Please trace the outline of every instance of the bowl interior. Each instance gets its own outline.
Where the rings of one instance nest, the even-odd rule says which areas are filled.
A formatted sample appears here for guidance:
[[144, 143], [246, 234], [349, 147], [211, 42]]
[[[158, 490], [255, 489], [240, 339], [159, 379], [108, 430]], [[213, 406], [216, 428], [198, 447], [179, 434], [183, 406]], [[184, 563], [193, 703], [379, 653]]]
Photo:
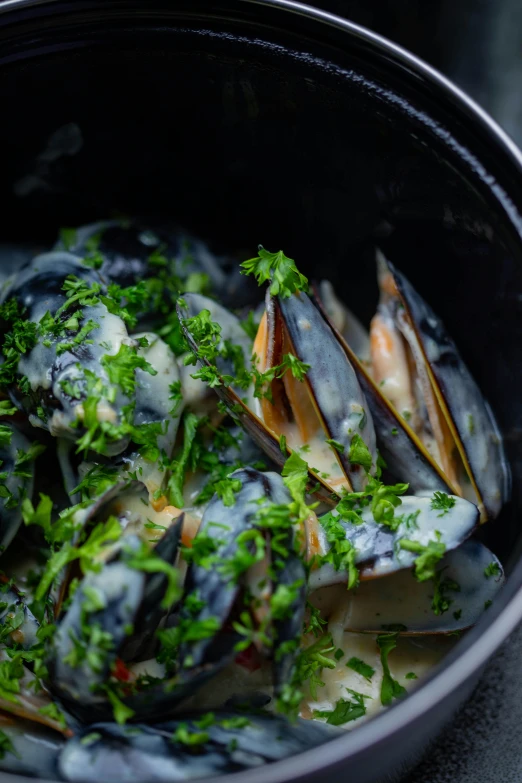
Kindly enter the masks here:
[[254, 10], [254, 3], [213, 2], [202, 19], [191, 4], [107, 2], [79, 2], [63, 16], [61, 2], [35, 8], [33, 18], [21, 14], [4, 27], [0, 16], [0, 202], [3, 206], [0, 242], [50, 246], [59, 228], [119, 214], [162, 215], [210, 241], [214, 247], [254, 256], [258, 242], [270, 249], [284, 249], [311, 277], [332, 279], [339, 294], [366, 324], [374, 312], [377, 296], [373, 256], [377, 244], [411, 280], [443, 319], [498, 417], [513, 471], [513, 498], [498, 520], [480, 533], [511, 570], [522, 551], [520, 527], [522, 472], [521, 339], [522, 247], [511, 200], [521, 199], [521, 186], [483, 129], [419, 75], [353, 36], [349, 45], [295, 17], [294, 33], [285, 32], [286, 21], [272, 9]]

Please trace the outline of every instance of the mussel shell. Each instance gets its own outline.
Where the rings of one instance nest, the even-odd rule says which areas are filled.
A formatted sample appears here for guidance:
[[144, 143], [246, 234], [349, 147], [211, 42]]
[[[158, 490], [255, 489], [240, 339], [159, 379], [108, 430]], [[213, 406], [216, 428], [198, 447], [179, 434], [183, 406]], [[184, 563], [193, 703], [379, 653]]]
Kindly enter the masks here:
[[[52, 643], [52, 652], [48, 665], [50, 673], [50, 687], [66, 702], [73, 713], [78, 709], [83, 713], [84, 708], [93, 702], [105, 702], [105, 695], [95, 692], [106, 680], [119, 648], [128, 635], [127, 628], [132, 625], [143, 599], [146, 579], [144, 573], [131, 569], [122, 562], [114, 562], [106, 565], [99, 573], [89, 574], [79, 586], [68, 609], [59, 624]], [[82, 640], [82, 606], [87, 600], [86, 589], [95, 591], [105, 599], [106, 605], [102, 610], [94, 612], [89, 616], [89, 626], [98, 625], [111, 639], [111, 650], [101, 654], [100, 668], [94, 671], [87, 657], [78, 665], [74, 666], [67, 662], [67, 657], [74, 653], [74, 640]], [[93, 647], [92, 653], [98, 653], [97, 648]]]
[[[0, 577], [0, 630], [2, 633], [2, 642], [7, 646], [15, 644], [23, 649], [28, 649], [37, 642], [37, 632], [39, 627], [39, 623], [26, 604], [24, 596], [15, 586], [6, 581], [4, 582], [5, 577]], [[6, 619], [17, 616], [16, 629], [4, 638], [4, 631]]]
[[379, 451], [387, 466], [387, 470], [396, 480], [408, 483], [412, 492], [428, 490], [452, 493], [453, 489], [442, 472], [413, 431], [401, 416], [397, 415], [394, 408], [372, 379], [354, 348], [335, 327], [328, 316], [324, 303], [316, 290], [315, 300], [319, 308], [336, 334], [339, 341], [354, 369], [370, 410], [375, 429]]
[[[71, 713], [83, 719], [90, 709], [98, 709], [101, 714], [107, 714], [108, 706], [106, 696], [101, 690], [118, 655], [124, 652], [127, 645], [127, 657], [138, 652], [154, 634], [163, 614], [159, 606], [167, 588], [167, 577], [161, 573], [147, 573], [127, 566], [124, 553], [102, 567], [100, 571], [88, 574], [79, 585], [66, 612], [60, 622], [53, 638], [48, 664], [50, 673], [50, 686], [68, 706]], [[89, 613], [88, 622], [90, 628], [97, 627], [110, 638], [110, 649], [103, 651], [95, 668], [88, 655], [75, 665], [66, 659], [74, 652], [76, 639], [87, 646], [88, 652], [99, 654], [96, 644], [85, 638], [82, 622], [83, 605], [89, 598], [89, 592], [94, 592], [104, 603], [104, 607]], [[181, 533], [181, 522], [171, 526], [163, 537], [158, 554], [172, 564], [176, 556]], [[139, 548], [140, 542], [136, 536], [127, 536], [125, 543], [127, 549]], [[130, 638], [129, 629], [136, 630], [136, 639]]]
[[409, 281], [390, 262], [386, 262], [394, 280], [420, 344], [435, 392], [452, 433], [469, 476], [484, 507], [483, 518], [495, 518], [509, 495], [510, 475], [500, 433], [491, 409], [460, 355], [456, 345], [447, 332], [441, 320], [415, 290]]
[[375, 432], [370, 411], [354, 370], [333, 331], [305, 293], [299, 292], [287, 298], [278, 297], [278, 304], [285, 326], [298, 358], [310, 366], [303, 381], [308, 385], [318, 414], [329, 437], [339, 443], [343, 449], [341, 453], [333, 450], [354, 490], [361, 491], [367, 483], [367, 475], [360, 465], [350, 463], [348, 457], [351, 441], [355, 434], [359, 435], [367, 446], [372, 458], [372, 473], [375, 468], [377, 455]]
[[[93, 241], [96, 237], [97, 252], [104, 260], [100, 273], [105, 279], [123, 286], [129, 286], [158, 273], [158, 266], [149, 261], [154, 252], [159, 253], [169, 261], [173, 273], [183, 277], [193, 272], [201, 272], [208, 275], [213, 289], [219, 294], [222, 301], [233, 301], [237, 305], [245, 287], [245, 278], [239, 274], [238, 264], [232, 256], [215, 254], [206, 243], [174, 225], [151, 219], [138, 217], [131, 220], [104, 221], [79, 227], [69, 239], [67, 250], [83, 257], [90, 254]], [[56, 249], [65, 249], [61, 239], [56, 245]]]
[[[288, 531], [287, 540], [283, 543], [289, 554], [285, 560], [284, 567], [277, 572], [277, 584], [273, 587], [282, 586], [291, 587], [295, 586], [295, 597], [290, 606], [287, 615], [283, 618], [274, 622], [274, 649], [273, 672], [274, 690], [276, 695], [280, 693], [284, 685], [290, 681], [294, 664], [298, 651], [297, 643], [302, 634], [306, 606], [307, 584], [307, 576], [303, 561], [295, 549], [292, 532]], [[296, 642], [295, 650], [286, 651], [285, 643], [291, 643]]]
[[[241, 489], [236, 493], [234, 506], [227, 506], [215, 495], [205, 511], [197, 536], [209, 536], [217, 541], [216, 555], [221, 562], [229, 562], [238, 550], [237, 538], [242, 533], [255, 527], [255, 519], [263, 501], [284, 504], [290, 503], [290, 496], [278, 474], [272, 473], [263, 473], [251, 468], [243, 468], [232, 473], [230, 477], [241, 481]], [[241, 584], [223, 573], [218, 563], [207, 566], [192, 564], [187, 573], [185, 593], [197, 596], [203, 603], [201, 610], [195, 615], [182, 609], [181, 619], [201, 621], [217, 617], [223, 628], [230, 615], [241, 589]], [[199, 669], [210, 663], [216, 671], [227, 663], [234, 653], [234, 647], [239, 637], [232, 632], [225, 635], [219, 634], [219, 656], [215, 649], [217, 636], [180, 646], [181, 667], [179, 677], [182, 682], [199, 675]]]
[[[232, 416], [276, 466], [282, 467], [292, 452], [287, 446], [282, 450], [278, 439], [242, 398], [244, 392], [238, 392], [232, 387], [222, 383], [213, 389], [222, 402], [226, 404]], [[178, 305], [177, 310], [185, 337], [192, 351], [197, 354], [198, 346], [185, 324], [185, 320], [200, 313], [202, 309], [210, 310], [212, 319], [222, 326], [222, 335], [224, 339], [231, 338], [244, 341], [244, 336], [240, 337], [239, 331], [242, 331], [237, 318], [213, 301], [194, 294], [184, 294], [183, 298], [186, 303], [186, 307], [182, 308]], [[315, 487], [317, 493], [323, 501], [331, 503], [332, 490], [321, 477], [310, 469], [310, 486]], [[218, 360], [217, 366], [220, 373], [225, 374], [231, 369]], [[250, 342], [248, 342], [247, 354], [243, 348], [246, 358], [246, 362], [250, 362]], [[199, 364], [210, 365], [211, 362], [199, 360]]]
[[[0, 714], [5, 713], [18, 719], [25, 720], [33, 724], [44, 726], [66, 736], [71, 736], [71, 731], [67, 726], [63, 726], [59, 721], [42, 711], [51, 705], [52, 701], [47, 691], [41, 689], [33, 673], [22, 663], [23, 674], [18, 681], [19, 691], [15, 694], [8, 694], [0, 696]], [[0, 661], [4, 662], [11, 659], [5, 650], [0, 649]]]
[[[124, 640], [119, 650], [119, 654], [122, 659], [131, 661], [142, 660], [151, 657], [157, 646], [154, 632], [169, 612], [162, 607], [162, 601], [165, 593], [166, 581], [165, 575], [161, 573], [149, 574], [145, 589], [143, 601], [134, 620], [132, 635]], [[156, 555], [169, 564], [175, 564], [177, 557], [183, 530], [184, 515], [181, 514], [157, 543], [154, 550]]]
[[[425, 545], [431, 540], [435, 540], [436, 531], [440, 532], [440, 541], [445, 544], [447, 552], [454, 549], [469, 537], [479, 523], [479, 512], [473, 504], [461, 498], [454, 496], [455, 505], [444, 514], [431, 507], [432, 498], [428, 496], [402, 496], [402, 503], [396, 510], [396, 515], [403, 515], [406, 520], [419, 512], [415, 519], [415, 527], [405, 521], [394, 531], [389, 527], [376, 522], [370, 507], [366, 507], [359, 512], [363, 520], [362, 524], [340, 521], [346, 532], [346, 539], [352, 543], [356, 551], [355, 563], [359, 566], [361, 579], [371, 579], [384, 576], [414, 566], [415, 554], [398, 548], [399, 539], [410, 539]], [[310, 573], [309, 584], [309, 591], [332, 584], [346, 582], [346, 572], [337, 572], [329, 563]], [[320, 549], [324, 555], [330, 548], [324, 531], [320, 525], [318, 529]]]
[[[504, 577], [501, 565], [495, 555], [477, 540], [470, 539], [444, 557], [438, 569], [440, 580], [458, 584], [459, 590], [449, 589], [446, 594], [451, 601], [449, 609], [441, 614], [435, 614], [432, 608], [434, 581], [418, 582], [411, 571], [401, 571], [382, 579], [363, 582], [352, 598], [345, 626], [346, 630], [358, 632], [379, 632], [391, 628], [400, 629], [399, 633], [407, 635], [446, 634], [466, 629], [475, 624], [489, 604], [494, 599], [504, 583]], [[492, 562], [498, 567], [498, 574], [486, 578], [485, 570]]]
[[24, 464], [24, 473], [30, 473], [29, 477], [15, 474], [15, 463], [18, 451], [27, 452], [30, 447], [30, 441], [12, 425], [6, 425], [3, 421], [4, 426], [9, 426], [12, 433], [10, 443], [0, 447], [0, 472], [8, 474], [2, 482], [10, 496], [0, 498], [0, 554], [7, 548], [14, 538], [22, 522], [21, 503], [24, 497], [31, 498], [33, 493], [34, 477], [34, 462]]
[[21, 720], [12, 721], [0, 715], [0, 729], [6, 735], [13, 745], [14, 753], [10, 751], [4, 752], [0, 759], [0, 770], [18, 775], [23, 775], [33, 778], [39, 778], [47, 780], [62, 780], [58, 770], [58, 758], [61, 750], [64, 746], [64, 741], [60, 735], [37, 724]]
[[293, 724], [281, 718], [263, 715], [247, 715], [249, 724], [237, 729], [225, 728], [220, 722], [239, 717], [232, 713], [216, 713], [214, 724], [204, 729], [210, 739], [206, 742], [193, 748], [173, 740], [173, 733], [181, 726], [186, 727], [189, 732], [202, 734], [197, 722], [201, 715], [189, 715], [181, 721], [174, 721], [152, 727], [138, 725], [127, 728], [111, 724], [95, 724], [86, 728], [82, 734], [69, 741], [60, 755], [59, 768], [64, 779], [73, 783], [98, 783], [101, 779], [107, 783], [119, 783], [123, 779], [129, 783], [144, 783], [154, 779], [164, 781], [198, 779], [252, 768], [293, 755], [339, 735], [341, 730], [324, 724], [301, 720]]
[[328, 280], [322, 280], [317, 287], [314, 286], [314, 293], [322, 302], [327, 319], [331, 327], [340, 334], [361, 362], [370, 362], [370, 340], [368, 332], [358, 319], [336, 296], [333, 285]]
[[[113, 387], [114, 401], [109, 404], [111, 414], [116, 422], [123, 406], [131, 401], [123, 394], [118, 384], [111, 384], [100, 359], [108, 352], [99, 344], [110, 341], [113, 353], [117, 352], [123, 340], [128, 340], [128, 334], [123, 320], [110, 312], [101, 302], [95, 305], [82, 307], [83, 321], [92, 320], [99, 325], [92, 344], [83, 343], [58, 355], [56, 339], [48, 347], [41, 341], [19, 361], [18, 372], [29, 379], [30, 393], [25, 395], [16, 386], [9, 390], [14, 402], [29, 416], [32, 424], [46, 429], [54, 436], [62, 436], [77, 441], [82, 431], [72, 426], [78, 417], [78, 406], [87, 395], [84, 380], [77, 365], [92, 372], [95, 377], [103, 379], [107, 387]], [[97, 275], [82, 264], [80, 259], [70, 253], [53, 252], [37, 256], [13, 278], [11, 285], [2, 292], [2, 302], [13, 296], [27, 310], [26, 319], [37, 323], [48, 311], [53, 315], [66, 300], [62, 287], [65, 279], [70, 274], [90, 283], [99, 282]], [[119, 454], [128, 444], [128, 438], [124, 438], [107, 446], [107, 454]], [[66, 381], [77, 383], [80, 390], [80, 399], [71, 397], [61, 385]], [[41, 406], [47, 417], [45, 421], [37, 414]]]

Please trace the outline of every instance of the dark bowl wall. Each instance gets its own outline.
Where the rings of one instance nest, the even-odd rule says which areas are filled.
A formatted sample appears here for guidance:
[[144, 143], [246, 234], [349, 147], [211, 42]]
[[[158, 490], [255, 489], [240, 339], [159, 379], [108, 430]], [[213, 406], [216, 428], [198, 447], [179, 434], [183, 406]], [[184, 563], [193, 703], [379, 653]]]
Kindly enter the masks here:
[[[281, 248], [312, 276], [332, 278], [340, 294], [366, 322], [377, 302], [372, 248], [378, 242], [441, 314], [493, 406], [504, 433], [514, 476], [513, 502], [483, 534], [510, 569], [522, 550], [518, 520], [521, 503], [522, 363], [520, 358], [522, 273], [521, 221], [512, 202], [522, 204], [521, 174], [487, 125], [477, 121], [466, 107], [381, 46], [305, 17], [243, 0], [171, 2], [52, 2], [0, 15], [0, 201], [2, 205], [0, 241], [52, 242], [58, 228], [117, 214], [151, 214], [169, 217], [219, 246], [253, 255], [259, 241], [271, 250]], [[419, 742], [446, 716], [449, 708], [430, 717], [431, 724], [419, 730]], [[469, 685], [455, 690], [453, 708]]]

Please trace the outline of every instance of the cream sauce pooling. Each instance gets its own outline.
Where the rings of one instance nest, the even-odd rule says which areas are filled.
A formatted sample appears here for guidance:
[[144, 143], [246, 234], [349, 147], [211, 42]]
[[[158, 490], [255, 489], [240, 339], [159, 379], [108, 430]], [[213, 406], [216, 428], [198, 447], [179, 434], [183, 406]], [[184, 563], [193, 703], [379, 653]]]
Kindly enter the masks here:
[[[334, 669], [323, 668], [320, 679], [326, 684], [318, 690], [316, 700], [309, 693], [301, 706], [301, 716], [311, 718], [315, 710], [324, 711], [333, 711], [339, 699], [352, 699], [347, 688], [370, 697], [365, 699], [366, 715], [343, 726], [350, 729], [374, 715], [382, 709], [380, 691], [383, 673], [379, 650], [374, 635], [358, 634], [346, 632], [341, 637], [339, 646], [344, 652], [343, 656], [336, 664]], [[397, 648], [390, 653], [388, 660], [392, 675], [405, 689], [410, 690], [415, 687], [417, 680], [405, 678], [412, 671], [419, 679], [430, 671], [451, 648], [455, 640], [444, 638], [440, 639], [436, 638], [423, 639], [399, 637], [397, 641]], [[369, 682], [361, 675], [346, 666], [351, 657], [356, 657], [368, 664], [376, 671]]]

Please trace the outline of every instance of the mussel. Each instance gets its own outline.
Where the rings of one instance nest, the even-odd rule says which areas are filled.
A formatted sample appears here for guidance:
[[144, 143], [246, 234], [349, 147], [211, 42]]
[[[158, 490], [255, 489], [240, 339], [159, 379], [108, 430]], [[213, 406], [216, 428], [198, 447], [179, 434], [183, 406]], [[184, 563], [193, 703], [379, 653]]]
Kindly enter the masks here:
[[27, 438], [15, 427], [9, 424], [1, 423], [0, 429], [0, 554], [7, 548], [17, 533], [22, 521], [22, 514], [21, 505], [25, 497], [31, 499], [33, 493], [34, 479], [34, 460], [36, 452], [31, 453], [31, 445]]
[[[196, 554], [184, 554], [191, 561], [185, 580], [183, 600], [165, 632], [169, 637], [169, 679], [136, 692], [123, 701], [135, 713], [133, 720], [159, 720], [176, 711], [178, 706], [233, 660], [239, 650], [244, 648], [244, 632], [251, 633], [252, 640], [274, 663], [274, 683], [277, 690], [287, 678], [296, 655], [305, 611], [305, 571], [292, 530], [288, 527], [273, 532], [279, 555], [271, 554], [270, 541], [272, 535], [270, 529], [260, 528], [259, 516], [272, 503], [279, 509], [289, 502], [290, 497], [279, 475], [247, 468], [231, 473], [230, 480], [236, 483], [235, 502], [232, 507], [215, 495], [206, 509], [199, 529], [189, 548]], [[289, 599], [281, 610], [271, 613], [270, 602], [279, 585], [287, 586]], [[270, 564], [269, 571], [256, 572], [256, 565], [262, 560]]]
[[[233, 410], [239, 421], [276, 464], [282, 464], [287, 453], [305, 447], [312, 479], [321, 484], [327, 497], [342, 490], [362, 489], [367, 481], [367, 473], [374, 472], [376, 463], [375, 435], [365, 400], [352, 368], [330, 329], [304, 293], [278, 302], [267, 295], [267, 306], [253, 348], [258, 372], [264, 373], [280, 368], [262, 390], [251, 390], [245, 399], [234, 383], [216, 383], [216, 391]], [[225, 340], [240, 333], [239, 321], [223, 308], [200, 296], [186, 294], [183, 298], [185, 308], [177, 308], [189, 343], [201, 362], [197, 336], [191, 332], [190, 320], [205, 309], [220, 328], [220, 348]], [[354, 441], [363, 443], [368, 456], [367, 472], [349, 453]], [[283, 357], [294, 354], [304, 366], [294, 372], [282, 364]], [[230, 372], [230, 366], [218, 356], [215, 364], [222, 377]], [[346, 389], [342, 397], [333, 391], [338, 388]], [[248, 368], [252, 361], [245, 355], [244, 362]], [[246, 352], [244, 336], [241, 345], [244, 356]]]
[[178, 293], [168, 289], [176, 282], [187, 281], [196, 283], [202, 275], [206, 277], [208, 283], [223, 301], [234, 301], [237, 307], [238, 297], [245, 286], [234, 257], [228, 254], [215, 254], [206, 243], [174, 225], [155, 220], [135, 218], [131, 220], [125, 219], [103, 221], [63, 231], [55, 247], [58, 250], [66, 250], [90, 262], [97, 261], [102, 277], [126, 288], [143, 280], [150, 288], [151, 298], [148, 311], [140, 314], [141, 319], [149, 322], [154, 320], [154, 305], [166, 305], [169, 293]]
[[71, 712], [85, 715], [85, 711], [107, 710], [107, 693], [104, 687], [108, 682], [117, 658], [129, 656], [135, 657], [141, 645], [154, 635], [163, 614], [162, 603], [169, 586], [168, 576], [157, 559], [171, 565], [175, 562], [181, 535], [182, 517], [167, 530], [155, 548], [156, 562], [145, 570], [139, 568], [144, 545], [136, 535], [126, 535], [119, 549], [107, 563], [85, 577], [75, 591], [68, 609], [59, 621], [57, 631], [51, 642], [48, 663], [50, 674], [50, 686], [69, 707]]
[[383, 392], [393, 404], [399, 418], [408, 420], [429, 451], [434, 462], [442, 469], [447, 482], [457, 493], [469, 498], [479, 506], [482, 521], [497, 516], [509, 493], [509, 473], [498, 427], [490, 408], [462, 359], [455, 344], [447, 332], [442, 322], [409, 282], [382, 254], [378, 254], [378, 276], [381, 295], [378, 311], [371, 325], [372, 371]]
[[58, 760], [60, 752], [64, 745], [64, 738], [58, 733], [30, 720], [14, 719], [9, 715], [0, 714], [0, 730], [3, 741], [2, 748], [3, 752], [0, 761], [0, 770], [9, 773], [48, 780], [61, 780], [62, 778], [58, 770]]
[[24, 594], [9, 580], [4, 576], [0, 575], [0, 641], [7, 646], [15, 645], [24, 649], [28, 649], [37, 643], [37, 634], [39, 623], [27, 605]]
[[[355, 548], [354, 561], [359, 567], [361, 580], [384, 576], [405, 569], [411, 569], [418, 555], [431, 546], [443, 553], [456, 548], [469, 537], [478, 524], [479, 516], [477, 508], [470, 502], [455, 496], [447, 496], [447, 507], [441, 511], [434, 500], [437, 496], [403, 496], [394, 518], [387, 524], [378, 523], [375, 519], [372, 505], [356, 508], [360, 521], [345, 520], [335, 508], [319, 519], [319, 524], [313, 524], [313, 517], [307, 521], [309, 540], [313, 541], [311, 548], [313, 555], [321, 557], [331, 549], [329, 530], [333, 523], [342, 529], [345, 539]], [[328, 563], [310, 572], [309, 588], [313, 589], [348, 579], [346, 572], [336, 570]]]
[[[94, 417], [108, 428], [121, 423], [121, 410], [132, 401], [119, 384], [111, 379], [105, 356], [115, 357], [126, 346], [134, 345], [121, 318], [110, 311], [99, 297], [102, 287], [94, 270], [85, 267], [79, 258], [69, 253], [54, 252], [37, 256], [15, 276], [2, 293], [4, 374], [9, 371], [12, 376], [8, 387], [11, 398], [28, 416], [32, 425], [48, 430], [53, 435], [79, 440], [85, 424]], [[105, 439], [104, 449], [109, 455], [121, 452], [128, 445], [129, 437], [124, 434], [120, 436], [115, 426], [116, 434]], [[16, 337], [16, 322], [21, 316], [26, 327], [23, 341]], [[70, 283], [68, 291], [63, 290], [68, 279]]]
[[450, 634], [473, 626], [492, 602], [504, 583], [503, 569], [495, 555], [478, 541], [471, 539], [446, 555], [441, 561], [434, 580], [419, 582], [410, 571], [403, 571], [389, 576], [384, 580], [373, 580], [362, 583], [350, 601], [345, 620], [345, 627], [348, 631], [381, 633], [392, 628], [405, 635]]
[[145, 783], [151, 780], [167, 781], [197, 779], [255, 768], [269, 762], [288, 757], [339, 735], [340, 730], [330, 726], [301, 720], [293, 724], [275, 716], [226, 713], [219, 712], [214, 714], [187, 714], [182, 720], [159, 724], [153, 727], [137, 725], [127, 728], [112, 724], [100, 723], [88, 727], [78, 736], [68, 742], [61, 752], [58, 765], [63, 779], [75, 783], [93, 783], [102, 779], [108, 783], [117, 783], [123, 779], [131, 783]]

